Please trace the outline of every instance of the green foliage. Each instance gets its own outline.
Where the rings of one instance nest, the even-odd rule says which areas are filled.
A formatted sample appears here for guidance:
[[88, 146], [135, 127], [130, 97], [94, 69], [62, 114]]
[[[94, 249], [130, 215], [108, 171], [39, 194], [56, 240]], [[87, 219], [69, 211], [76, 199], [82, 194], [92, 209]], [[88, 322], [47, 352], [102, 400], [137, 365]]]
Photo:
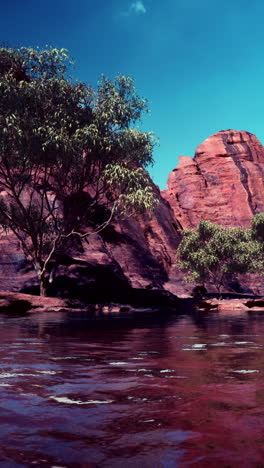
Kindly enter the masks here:
[[252, 234], [252, 238], [258, 241], [263, 243], [264, 241], [264, 213], [261, 213], [257, 214], [253, 217], [251, 225]]
[[[178, 265], [181, 270], [188, 272], [186, 279], [192, 282], [204, 282], [209, 281], [213, 282], [219, 291], [226, 282], [229, 277], [234, 274], [260, 271], [263, 265], [262, 257], [262, 245], [254, 236], [251, 229], [235, 228], [225, 228], [219, 225], [215, 225], [208, 221], [200, 221], [197, 230], [187, 230], [184, 231], [182, 240], [177, 251]], [[253, 226], [257, 223], [256, 216], [253, 220]]]
[[[0, 51], [0, 224], [6, 229], [11, 229], [20, 240], [27, 256], [32, 259], [35, 265], [43, 265], [47, 259], [47, 252], [57, 246], [74, 231], [81, 230], [83, 220], [87, 221], [95, 206], [102, 204], [109, 210], [121, 213], [151, 211], [156, 207], [157, 200], [145, 168], [152, 163], [152, 153], [155, 142], [153, 133], [145, 133], [131, 127], [147, 109], [147, 101], [138, 96], [131, 77], [119, 76], [112, 81], [103, 76], [96, 91], [86, 84], [73, 81], [68, 74], [72, 61], [65, 49], [50, 49], [42, 50], [24, 47], [19, 49], [2, 47]], [[70, 198], [88, 192], [82, 216], [66, 215], [65, 205]]]
[[45, 50], [41, 50], [38, 48], [24, 47], [18, 48], [4, 47], [0, 47], [0, 77], [12, 77], [18, 81], [24, 80], [28, 81], [34, 79], [44, 79], [65, 78], [69, 67], [73, 64], [73, 60], [71, 59], [67, 50], [65, 49], [48, 48]]
[[[147, 172], [140, 167], [133, 169], [117, 164], [108, 164], [104, 172], [103, 177], [106, 184], [106, 195], [110, 198], [114, 196], [116, 200], [116, 208], [122, 215], [133, 214], [134, 212], [143, 213], [146, 211], [150, 211], [157, 205], [158, 200], [152, 186], [149, 184], [150, 180]], [[121, 194], [119, 197], [115, 194]]]

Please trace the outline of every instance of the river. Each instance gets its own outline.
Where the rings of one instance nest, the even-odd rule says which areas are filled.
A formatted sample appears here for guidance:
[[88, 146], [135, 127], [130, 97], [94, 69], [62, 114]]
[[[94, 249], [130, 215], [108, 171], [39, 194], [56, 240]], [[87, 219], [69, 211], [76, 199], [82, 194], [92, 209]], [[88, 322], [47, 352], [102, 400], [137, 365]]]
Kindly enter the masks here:
[[254, 312], [237, 314], [225, 313], [166, 315], [90, 318], [84, 313], [51, 313], [47, 314], [20, 316], [0, 315], [0, 343], [1, 351], [0, 390], [0, 466], [13, 468], [34, 466], [39, 467], [165, 468], [186, 467], [264, 467], [264, 315]]

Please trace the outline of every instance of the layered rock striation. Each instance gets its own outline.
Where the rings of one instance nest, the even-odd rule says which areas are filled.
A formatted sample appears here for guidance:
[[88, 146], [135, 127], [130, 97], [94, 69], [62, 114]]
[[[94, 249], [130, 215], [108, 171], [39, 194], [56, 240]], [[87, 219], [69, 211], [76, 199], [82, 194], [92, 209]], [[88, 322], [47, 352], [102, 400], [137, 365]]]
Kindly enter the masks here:
[[201, 218], [226, 226], [236, 226], [249, 227], [251, 218], [255, 214], [264, 211], [264, 148], [254, 135], [245, 131], [226, 130], [209, 137], [197, 148], [193, 159], [187, 156], [180, 157], [179, 166], [170, 173], [168, 180], [168, 189], [162, 192], [162, 196], [168, 201], [174, 212], [175, 216], [183, 228], [189, 228], [196, 227]]

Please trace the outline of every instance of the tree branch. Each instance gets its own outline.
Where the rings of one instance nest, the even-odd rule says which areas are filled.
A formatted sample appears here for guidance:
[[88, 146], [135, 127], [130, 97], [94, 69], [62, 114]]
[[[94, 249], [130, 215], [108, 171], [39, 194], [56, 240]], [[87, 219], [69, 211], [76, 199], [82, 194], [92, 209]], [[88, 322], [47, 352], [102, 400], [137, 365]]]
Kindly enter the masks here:
[[109, 218], [103, 223], [99, 226], [92, 232], [83, 233], [83, 234], [77, 231], [73, 230], [69, 233], [65, 235], [62, 235], [62, 238], [66, 238], [65, 239], [70, 237], [73, 235], [77, 235], [82, 239], [92, 235], [97, 234], [107, 227], [107, 225], [109, 225], [114, 215], [115, 210], [116, 206], [116, 202], [112, 207], [111, 212]]

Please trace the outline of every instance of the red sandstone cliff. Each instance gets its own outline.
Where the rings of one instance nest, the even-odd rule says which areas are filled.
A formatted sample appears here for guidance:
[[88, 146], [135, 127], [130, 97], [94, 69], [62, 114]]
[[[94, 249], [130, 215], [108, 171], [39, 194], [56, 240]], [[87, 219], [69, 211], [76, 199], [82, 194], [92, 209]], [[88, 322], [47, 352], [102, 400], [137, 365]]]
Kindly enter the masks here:
[[[168, 189], [162, 192], [160, 203], [152, 217], [132, 217], [110, 226], [99, 235], [90, 237], [89, 244], [84, 241], [71, 246], [58, 271], [57, 286], [61, 293], [87, 294], [87, 300], [93, 293], [99, 300], [115, 290], [123, 293], [126, 300], [127, 288], [164, 289], [180, 295], [187, 287], [182, 280], [182, 276], [175, 266], [175, 254], [181, 235], [181, 227], [195, 227], [200, 219], [207, 219], [226, 226], [241, 226], [248, 227], [253, 214], [264, 211], [264, 148], [253, 134], [228, 130], [219, 132], [208, 138], [197, 148], [194, 159], [186, 156], [181, 157], [179, 166], [169, 174]], [[25, 261], [19, 245], [14, 236], [1, 233], [0, 238], [0, 290], [28, 291], [32, 285], [37, 284], [34, 271]], [[264, 295], [264, 279], [250, 276], [246, 280], [242, 279], [244, 288]], [[188, 289], [193, 289], [189, 284]]]
[[193, 159], [186, 156], [181, 156], [179, 166], [170, 173], [168, 181], [168, 189], [162, 192], [163, 197], [168, 201], [173, 209], [175, 216], [184, 228], [196, 226], [201, 218], [227, 226], [238, 226], [249, 227], [251, 217], [256, 213], [264, 211], [264, 148], [254, 135], [244, 131], [225, 130], [208, 137], [197, 149]]

